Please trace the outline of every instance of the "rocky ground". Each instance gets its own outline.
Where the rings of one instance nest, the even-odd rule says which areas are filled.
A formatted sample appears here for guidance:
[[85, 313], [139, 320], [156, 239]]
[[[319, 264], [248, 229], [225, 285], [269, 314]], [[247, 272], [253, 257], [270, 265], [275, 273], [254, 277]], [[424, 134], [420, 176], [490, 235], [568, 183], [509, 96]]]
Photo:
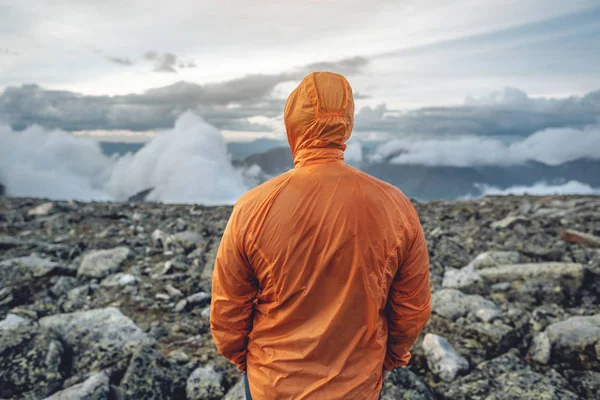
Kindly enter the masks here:
[[[86, 203], [0, 198], [0, 399], [243, 399], [238, 373], [216, 353], [209, 330], [210, 278], [216, 250], [231, 208], [141, 203]], [[384, 399], [596, 399], [600, 388], [600, 197], [502, 197], [460, 202], [417, 203], [430, 248], [433, 291], [433, 316], [413, 349], [411, 366], [394, 371], [385, 383]]]

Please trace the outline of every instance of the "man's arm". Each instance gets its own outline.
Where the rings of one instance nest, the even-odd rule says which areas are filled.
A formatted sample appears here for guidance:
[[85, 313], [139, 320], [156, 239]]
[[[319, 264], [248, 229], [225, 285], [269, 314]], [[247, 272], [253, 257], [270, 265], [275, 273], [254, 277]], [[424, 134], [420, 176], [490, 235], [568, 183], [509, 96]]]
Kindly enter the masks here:
[[215, 262], [212, 284], [212, 296], [210, 318], [210, 323], [212, 335], [217, 348], [221, 354], [233, 363], [240, 371], [245, 371], [248, 336], [252, 328], [252, 322], [253, 304], [258, 288], [253, 271], [247, 260], [239, 237], [240, 233], [237, 223], [237, 214], [235, 207], [222, 238]]
[[392, 284], [388, 298], [388, 328], [389, 332], [386, 358], [384, 362], [384, 370], [390, 370], [408, 364], [412, 354], [408, 351], [429, 319], [431, 311], [430, 303], [431, 297], [429, 277], [429, 261], [428, 252], [424, 235], [421, 225], [417, 222], [417, 232], [412, 244], [408, 246], [408, 253], [404, 253], [404, 261], [399, 268]]

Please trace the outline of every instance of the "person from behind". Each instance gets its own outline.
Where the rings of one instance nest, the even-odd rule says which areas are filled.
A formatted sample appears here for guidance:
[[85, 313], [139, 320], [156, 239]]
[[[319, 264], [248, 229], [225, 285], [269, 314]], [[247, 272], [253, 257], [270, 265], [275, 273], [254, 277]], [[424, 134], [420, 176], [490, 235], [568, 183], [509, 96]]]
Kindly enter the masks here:
[[293, 169], [247, 192], [235, 205], [220, 244], [213, 274], [210, 324], [213, 338], [220, 353], [246, 374], [247, 396], [258, 400], [283, 399], [378, 399], [387, 371], [407, 364], [411, 357], [409, 350], [430, 317], [429, 259], [424, 234], [415, 208], [400, 190], [344, 163], [344, 151], [353, 127], [354, 105], [352, 90], [346, 79], [338, 74], [324, 72], [309, 74], [290, 95], [285, 106], [284, 117], [288, 140], [294, 160]]

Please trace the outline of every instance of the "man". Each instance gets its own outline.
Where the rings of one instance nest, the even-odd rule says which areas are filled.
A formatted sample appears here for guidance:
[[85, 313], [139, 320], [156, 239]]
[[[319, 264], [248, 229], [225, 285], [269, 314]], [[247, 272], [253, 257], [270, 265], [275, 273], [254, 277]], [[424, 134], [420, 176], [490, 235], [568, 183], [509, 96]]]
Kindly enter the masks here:
[[391, 369], [407, 364], [410, 358], [409, 349], [430, 316], [429, 259], [424, 236], [416, 211], [408, 199], [396, 188], [344, 164], [343, 154], [353, 127], [354, 105], [351, 87], [343, 76], [331, 73], [312, 73], [293, 91], [286, 103], [284, 115], [288, 140], [294, 160], [294, 169], [249, 191], [236, 204], [223, 236], [216, 260], [213, 278], [211, 313], [211, 334], [220, 353], [245, 372], [251, 395], [256, 400], [285, 399], [378, 399], [384, 376]]

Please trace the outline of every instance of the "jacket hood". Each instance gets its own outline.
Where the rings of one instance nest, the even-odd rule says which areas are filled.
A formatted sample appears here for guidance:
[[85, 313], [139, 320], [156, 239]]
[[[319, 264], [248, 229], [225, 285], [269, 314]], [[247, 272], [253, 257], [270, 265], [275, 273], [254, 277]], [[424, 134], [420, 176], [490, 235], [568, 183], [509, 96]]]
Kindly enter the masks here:
[[287, 100], [284, 112], [284, 118], [288, 140], [294, 160], [295, 166], [300, 166], [310, 162], [327, 162], [331, 160], [343, 160], [343, 152], [346, 147], [345, 143], [350, 137], [354, 121], [354, 102], [351, 88], [347, 80], [341, 75], [328, 72], [313, 72], [304, 78], [300, 84], [290, 95]]

